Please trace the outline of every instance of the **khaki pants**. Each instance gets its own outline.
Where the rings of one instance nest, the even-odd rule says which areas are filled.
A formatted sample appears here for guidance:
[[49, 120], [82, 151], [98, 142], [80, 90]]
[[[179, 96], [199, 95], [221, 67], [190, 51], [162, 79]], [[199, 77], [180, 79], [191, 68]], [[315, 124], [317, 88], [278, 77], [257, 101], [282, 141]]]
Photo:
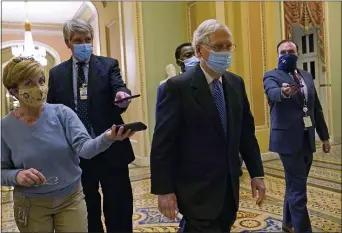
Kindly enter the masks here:
[[14, 192], [14, 214], [15, 220], [20, 232], [88, 232], [87, 211], [86, 205], [82, 188], [80, 185], [74, 193], [62, 198], [36, 198], [26, 197], [19, 193]]

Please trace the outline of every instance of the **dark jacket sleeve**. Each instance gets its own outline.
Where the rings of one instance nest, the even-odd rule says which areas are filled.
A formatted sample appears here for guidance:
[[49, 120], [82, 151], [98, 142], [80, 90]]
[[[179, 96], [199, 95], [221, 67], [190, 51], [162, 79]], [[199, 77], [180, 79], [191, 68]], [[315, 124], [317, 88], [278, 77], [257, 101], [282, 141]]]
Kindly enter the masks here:
[[267, 72], [264, 76], [263, 80], [264, 90], [266, 95], [269, 102], [273, 103], [278, 102], [282, 102], [280, 101], [285, 100], [288, 98], [283, 98], [281, 92], [281, 88], [276, 80], [276, 78], [272, 76], [273, 75], [269, 73], [271, 72]]
[[[114, 59], [110, 59], [112, 60], [111, 65], [109, 76], [110, 80], [110, 84], [112, 88], [113, 97], [113, 101], [114, 101], [117, 93], [121, 91], [131, 95], [131, 91], [126, 87], [126, 85], [123, 80], [122, 77], [120, 70], [118, 61]], [[119, 109], [121, 113], [127, 110], [127, 108], [123, 109]]]
[[157, 89], [157, 93], [156, 106], [156, 119], [157, 117], [158, 109], [161, 102], [163, 98], [165, 85], [167, 83], [163, 83], [159, 85]]
[[329, 139], [329, 135], [328, 128], [326, 122], [324, 118], [323, 110], [319, 99], [317, 94], [316, 87], [314, 90], [315, 94], [314, 111], [315, 126], [316, 128], [317, 133], [322, 141], [330, 140]]
[[54, 104], [56, 103], [55, 84], [54, 86], [55, 79], [54, 81], [53, 71], [51, 69], [49, 72], [48, 92], [47, 99], [47, 103]]
[[242, 87], [243, 93], [243, 115], [241, 132], [240, 141], [240, 153], [245, 163], [251, 178], [258, 177], [264, 177], [264, 173], [260, 150], [258, 142], [255, 133], [255, 129], [254, 118], [251, 112], [250, 107], [243, 80], [241, 80], [243, 88]]
[[177, 152], [176, 139], [180, 132], [180, 128], [182, 104], [181, 97], [179, 90], [172, 80], [168, 80], [165, 86], [163, 98], [159, 106], [154, 134], [153, 136], [150, 160], [151, 168], [151, 193], [158, 195], [174, 193], [173, 182], [173, 173], [176, 172], [172, 167], [173, 161]]
[[121, 74], [118, 61], [114, 59], [112, 59], [111, 67], [109, 76], [110, 78], [110, 83], [112, 87], [113, 93], [115, 99], [116, 93], [120, 91], [125, 92], [130, 95], [131, 95], [131, 91], [126, 87], [126, 85], [123, 80]]

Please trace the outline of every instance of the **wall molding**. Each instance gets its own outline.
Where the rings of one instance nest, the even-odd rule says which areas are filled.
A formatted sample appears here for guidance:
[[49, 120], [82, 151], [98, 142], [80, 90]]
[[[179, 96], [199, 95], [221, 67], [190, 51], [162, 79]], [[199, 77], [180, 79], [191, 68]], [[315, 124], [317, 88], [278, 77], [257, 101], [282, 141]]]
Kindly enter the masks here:
[[[140, 93], [141, 97], [135, 101], [132, 101], [129, 109], [124, 116], [125, 121], [137, 121], [148, 122], [147, 99], [145, 64], [144, 41], [143, 33], [142, 10], [142, 2], [132, 2], [128, 1], [120, 3], [119, 11], [122, 11], [122, 18], [118, 21], [122, 21], [123, 35], [124, 62], [125, 66], [124, 70], [126, 83], [129, 89], [131, 89], [132, 93]], [[148, 166], [150, 162], [149, 156], [150, 152], [150, 143], [149, 132], [148, 130], [140, 132], [133, 136], [132, 141], [137, 141], [132, 144], [136, 156], [136, 160], [133, 163], [139, 166]], [[134, 112], [130, 111], [134, 108]]]

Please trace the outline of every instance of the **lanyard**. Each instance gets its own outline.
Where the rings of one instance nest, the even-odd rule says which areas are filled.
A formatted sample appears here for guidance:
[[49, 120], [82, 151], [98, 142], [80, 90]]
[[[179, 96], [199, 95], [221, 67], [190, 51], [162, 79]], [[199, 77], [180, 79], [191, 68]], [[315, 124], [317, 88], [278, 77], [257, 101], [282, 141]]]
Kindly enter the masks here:
[[307, 115], [308, 109], [307, 105], [307, 101], [305, 96], [304, 89], [302, 86], [303, 86], [302, 77], [301, 78], [297, 72], [297, 70], [295, 70], [292, 75], [293, 75], [293, 77], [296, 83], [300, 85], [300, 94], [303, 99], [303, 111], [306, 117]]

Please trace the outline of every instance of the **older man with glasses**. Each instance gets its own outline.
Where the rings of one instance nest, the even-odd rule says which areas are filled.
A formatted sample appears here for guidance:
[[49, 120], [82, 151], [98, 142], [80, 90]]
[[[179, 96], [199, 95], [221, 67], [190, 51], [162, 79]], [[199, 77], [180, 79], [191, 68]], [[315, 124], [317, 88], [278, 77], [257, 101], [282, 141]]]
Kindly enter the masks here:
[[229, 232], [236, 218], [239, 200], [239, 152], [245, 162], [251, 178], [253, 197], [258, 197], [257, 204], [261, 205], [265, 197], [265, 188], [263, 180], [264, 172], [258, 143], [256, 139], [254, 121], [250, 108], [242, 78], [226, 70], [230, 66], [232, 59], [232, 53], [235, 49], [232, 39], [232, 34], [227, 26], [212, 18], [203, 22], [194, 33], [193, 40], [196, 55], [200, 62], [197, 66], [190, 70], [168, 80], [165, 87], [163, 100], [160, 104], [152, 145], [151, 156], [151, 171], [152, 193], [158, 195], [159, 210], [170, 219], [175, 219], [178, 210], [184, 216], [185, 224], [183, 230], [187, 232]]

